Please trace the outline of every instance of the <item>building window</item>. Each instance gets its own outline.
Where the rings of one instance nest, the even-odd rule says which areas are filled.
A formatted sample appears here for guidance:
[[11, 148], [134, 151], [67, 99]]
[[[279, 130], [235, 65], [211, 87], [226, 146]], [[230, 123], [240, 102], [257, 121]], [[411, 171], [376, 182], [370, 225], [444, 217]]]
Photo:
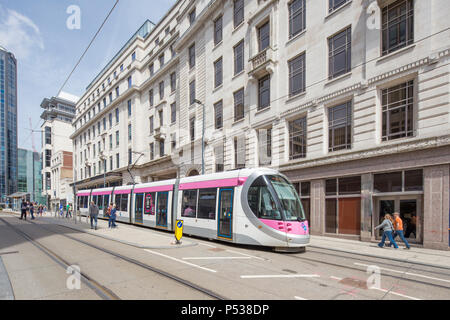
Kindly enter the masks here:
[[110, 170], [113, 170], [113, 157], [111, 156], [109, 157], [110, 163]]
[[102, 121], [103, 121], [103, 130], [106, 130], [106, 118], [104, 117]]
[[154, 64], [152, 64], [154, 63], [150, 64], [149, 68], [150, 76], [153, 76], [154, 74]]
[[333, 12], [335, 10], [343, 5], [349, 1], [351, 0], [329, 0], [329, 13]]
[[132, 126], [130, 123], [128, 126], [128, 141], [131, 141], [132, 139]]
[[351, 101], [346, 103], [329, 108], [328, 112], [329, 130], [329, 152], [337, 151], [344, 149], [351, 149], [352, 129], [352, 124], [351, 126], [352, 118], [351, 112], [352, 106]]
[[258, 130], [259, 158], [259, 164], [262, 165], [270, 165], [272, 161], [272, 128], [267, 128], [269, 129], [264, 129]]
[[119, 123], [119, 110], [117, 107], [115, 110], [116, 123]]
[[412, 79], [411, 81], [389, 88], [382, 90], [382, 140], [386, 141], [413, 136], [414, 132], [413, 120], [414, 118], [413, 111], [414, 113], [413, 104], [414, 82]]
[[154, 160], [154, 143], [150, 143], [150, 160]]
[[288, 4], [289, 14], [289, 37], [291, 38], [302, 32], [305, 28], [306, 24], [305, 3], [306, 0], [294, 0]]
[[154, 104], [154, 98], [153, 89], [150, 89], [149, 92], [149, 102], [151, 108]]
[[106, 98], [103, 98], [103, 105], [105, 109], [107, 105], [107, 103]]
[[194, 67], [195, 67], [195, 44], [193, 44], [189, 47], [188, 52], [189, 50], [189, 65], [191, 69]]
[[302, 181], [304, 182], [299, 182], [293, 184], [300, 198], [305, 215], [306, 218], [308, 222], [309, 227], [311, 227], [310, 210], [310, 195], [311, 183], [308, 181]]
[[191, 11], [190, 10], [189, 16], [189, 20], [191, 26], [195, 21], [196, 17], [196, 8], [195, 8]]
[[52, 154], [51, 150], [46, 149], [45, 152], [45, 167], [50, 167], [51, 165], [51, 160]]
[[215, 88], [220, 87], [218, 86], [222, 85], [223, 80], [222, 63], [222, 58], [220, 58], [215, 62], [214, 62], [215, 80]]
[[194, 117], [190, 119], [190, 140], [193, 141], [195, 140], [195, 117]]
[[326, 196], [325, 203], [325, 233], [342, 234], [359, 235], [361, 228], [361, 176], [355, 176], [353, 177], [348, 177], [326, 180], [325, 185], [325, 192]]
[[163, 117], [163, 110], [159, 110], [158, 113], [159, 119], [159, 123], [160, 127], [162, 127], [164, 122]]
[[172, 124], [176, 122], [176, 104], [175, 102], [171, 104], [171, 122]]
[[[113, 99], [113, 96], [111, 91], [109, 94], [109, 103], [112, 103]], [[95, 113], [95, 108], [94, 110], [94, 115]]]
[[109, 135], [109, 147], [111, 151], [113, 147], [113, 140], [112, 135], [113, 134]]
[[241, 24], [243, 22], [244, 18], [244, 0], [234, 0], [233, 13], [234, 28], [235, 28]]
[[116, 87], [115, 91], [116, 89], [116, 98], [118, 98], [120, 94], [119, 91], [119, 87]]
[[347, 73], [351, 71], [351, 27], [348, 28], [331, 37], [328, 39], [329, 49], [329, 80], [339, 76]]
[[234, 73], [235, 75], [241, 72], [244, 68], [244, 40], [241, 40], [234, 48]]
[[222, 16], [219, 16], [214, 22], [214, 43], [215, 45], [219, 44], [222, 40], [223, 36], [223, 29], [222, 24], [223, 26], [222, 19], [223, 21]]
[[159, 59], [159, 64], [161, 69], [164, 65], [164, 57], [165, 59], [164, 53], [160, 55], [158, 59]]
[[152, 115], [149, 119], [149, 123], [150, 121], [149, 126], [150, 130], [150, 134], [153, 134], [154, 128], [154, 124], [153, 117]]
[[137, 53], [133, 52], [131, 57], [133, 62], [134, 61], [136, 60], [136, 54]]
[[191, 81], [189, 85], [190, 95], [190, 103], [192, 106], [195, 102], [196, 96], [195, 84], [195, 80]]
[[120, 156], [118, 152], [116, 155], [116, 168], [120, 168]]
[[265, 108], [270, 106], [270, 75], [267, 75], [259, 79], [258, 84], [258, 110], [261, 110]]
[[218, 146], [214, 148], [215, 158], [215, 172], [223, 172], [224, 170], [224, 142], [223, 144]]
[[163, 100], [164, 96], [164, 81], [161, 81], [159, 84], [159, 92], [160, 100]]
[[112, 125], [112, 113], [109, 113], [109, 126], [111, 129]]
[[306, 76], [305, 53], [304, 53], [299, 56], [293, 59], [288, 62], [289, 72], [289, 96], [294, 96], [301, 93], [305, 91]]
[[132, 114], [132, 109], [131, 100], [129, 100], [127, 102], [128, 112], [128, 116], [129, 118]]
[[116, 147], [120, 146], [119, 145], [120, 139], [119, 131], [116, 131]]
[[292, 160], [306, 157], [307, 142], [307, 138], [306, 115], [305, 117], [295, 120], [289, 122], [289, 159]]
[[244, 118], [244, 88], [242, 88], [234, 93], [234, 120], [237, 121]]
[[243, 138], [239, 138], [235, 137], [234, 140], [234, 155], [235, 169], [238, 169], [245, 168], [246, 156], [245, 144], [245, 140]]
[[159, 145], [160, 157], [163, 157], [165, 155], [164, 146], [165, 141], [161, 139], [159, 142]]
[[131, 165], [132, 163], [132, 150], [130, 147], [128, 150], [128, 164]]
[[222, 128], [223, 124], [223, 104], [222, 100], [214, 104], [214, 110], [215, 116], [214, 114], [215, 122], [215, 129], [219, 129]]
[[410, 170], [408, 171], [404, 171], [374, 174], [374, 193], [383, 193], [406, 192], [423, 191], [423, 170]]
[[259, 50], [260, 52], [270, 46], [270, 26], [269, 22], [267, 22], [262, 25], [262, 26], [258, 28], [258, 38]]
[[128, 78], [128, 88], [130, 89], [132, 86], [132, 78], [130, 75]]
[[50, 145], [52, 144], [51, 133], [51, 127], [45, 127], [45, 144], [50, 144]]
[[407, 46], [414, 42], [414, 5], [413, 0], [399, 0], [383, 8], [382, 13], [382, 54], [385, 55]]
[[171, 92], [175, 92], [176, 88], [176, 74], [174, 71], [172, 74], [171, 72], [170, 78]]

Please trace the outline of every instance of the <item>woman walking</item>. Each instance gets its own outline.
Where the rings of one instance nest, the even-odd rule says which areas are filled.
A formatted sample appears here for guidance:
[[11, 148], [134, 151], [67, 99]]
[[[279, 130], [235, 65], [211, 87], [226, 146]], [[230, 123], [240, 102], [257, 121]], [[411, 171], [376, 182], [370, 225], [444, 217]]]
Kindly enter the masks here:
[[114, 204], [113, 203], [112, 208], [110, 214], [109, 220], [108, 223], [108, 227], [111, 228], [116, 228], [115, 219], [116, 221], [116, 205]]
[[394, 229], [393, 220], [390, 214], [386, 214], [382, 223], [379, 225], [375, 227], [375, 230], [382, 228], [383, 228], [383, 233], [381, 241], [378, 245], [381, 248], [383, 248], [385, 244], [386, 236], [389, 239], [391, 244], [393, 244], [395, 249], [398, 249], [398, 246], [393, 237], [393, 231]]

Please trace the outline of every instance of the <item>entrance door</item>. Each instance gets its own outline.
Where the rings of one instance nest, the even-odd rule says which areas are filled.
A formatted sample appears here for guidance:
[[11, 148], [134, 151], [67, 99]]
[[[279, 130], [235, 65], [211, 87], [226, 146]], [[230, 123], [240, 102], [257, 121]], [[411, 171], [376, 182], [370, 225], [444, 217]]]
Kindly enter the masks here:
[[[377, 225], [381, 223], [385, 214], [393, 214], [398, 211], [403, 222], [403, 228], [406, 239], [414, 243], [418, 243], [422, 241], [421, 230], [421, 219], [422, 197], [421, 195], [416, 196], [395, 196], [378, 198], [376, 201], [377, 209], [377, 215], [373, 224]], [[376, 232], [376, 238], [379, 239], [382, 234], [382, 230]]]
[[136, 194], [135, 201], [135, 223], [143, 224], [143, 208], [144, 194]]
[[233, 195], [234, 189], [219, 189], [219, 204], [218, 227], [218, 236], [225, 238], [232, 239], [232, 232], [233, 210]]
[[156, 225], [160, 227], [164, 227], [167, 228], [167, 222], [168, 202], [168, 192], [158, 192], [157, 197], [157, 204], [156, 221]]

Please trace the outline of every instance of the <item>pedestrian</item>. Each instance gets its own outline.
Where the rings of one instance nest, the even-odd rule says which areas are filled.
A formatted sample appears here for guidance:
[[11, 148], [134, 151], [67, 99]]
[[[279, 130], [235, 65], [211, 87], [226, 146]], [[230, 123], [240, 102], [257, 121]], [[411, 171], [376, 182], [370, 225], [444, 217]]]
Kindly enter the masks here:
[[63, 207], [62, 202], [59, 207], [60, 215], [62, 217], [64, 217], [63, 211]]
[[109, 216], [108, 227], [111, 228], [115, 228], [117, 227], [115, 223], [116, 217], [116, 205], [114, 204], [112, 204], [112, 208], [110, 212], [110, 218]]
[[27, 210], [27, 205], [25, 199], [22, 199], [21, 208], [21, 215], [20, 219], [22, 220], [22, 219], [26, 220]]
[[[91, 201], [91, 203], [89, 207], [89, 212], [91, 227], [91, 229], [93, 229], [97, 230], [97, 223], [99, 210], [98, 206], [93, 202], [95, 201]], [[93, 222], [95, 222], [95, 226], [94, 224]]]
[[68, 214], [71, 219], [72, 217], [72, 205], [70, 204], [68, 204], [67, 207]]
[[[401, 218], [400, 219], [400, 214], [399, 212], [395, 212], [394, 215], [394, 230], [393, 237], [394, 241], [395, 239], [398, 235], [403, 242], [404, 242], [406, 247], [403, 249], [410, 250], [410, 246], [404, 235], [403, 228], [403, 222]], [[392, 244], [389, 244], [389, 246], [390, 248]]]
[[31, 217], [31, 221], [32, 220], [36, 219], [34, 217], [34, 206], [33, 202], [30, 202], [29, 209]]
[[382, 228], [383, 228], [383, 233], [381, 242], [377, 245], [381, 248], [384, 247], [386, 237], [389, 239], [391, 244], [393, 244], [395, 249], [399, 249], [397, 244], [393, 238], [392, 234], [394, 229], [393, 222], [393, 220], [390, 214], [386, 214], [382, 223], [379, 225], [375, 227], [375, 230]]

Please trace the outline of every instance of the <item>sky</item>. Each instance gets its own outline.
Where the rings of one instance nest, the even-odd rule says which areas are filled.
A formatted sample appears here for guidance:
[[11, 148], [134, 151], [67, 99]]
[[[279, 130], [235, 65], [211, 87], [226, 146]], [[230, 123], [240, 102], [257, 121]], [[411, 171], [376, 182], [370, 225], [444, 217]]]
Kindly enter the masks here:
[[[30, 128], [30, 117], [32, 129], [40, 130], [42, 110], [40, 104], [44, 98], [56, 96], [60, 88], [114, 4], [116, 0], [0, 0], [0, 45], [15, 55], [18, 66], [18, 147], [32, 150], [33, 140], [37, 151], [41, 150], [41, 133], [32, 134]], [[93, 79], [147, 19], [157, 24], [175, 2], [175, 0], [119, 0], [118, 4], [80, 64], [64, 88], [63, 91], [80, 97]], [[67, 22], [71, 15], [66, 11], [72, 4], [80, 7], [80, 29], [68, 29]]]

